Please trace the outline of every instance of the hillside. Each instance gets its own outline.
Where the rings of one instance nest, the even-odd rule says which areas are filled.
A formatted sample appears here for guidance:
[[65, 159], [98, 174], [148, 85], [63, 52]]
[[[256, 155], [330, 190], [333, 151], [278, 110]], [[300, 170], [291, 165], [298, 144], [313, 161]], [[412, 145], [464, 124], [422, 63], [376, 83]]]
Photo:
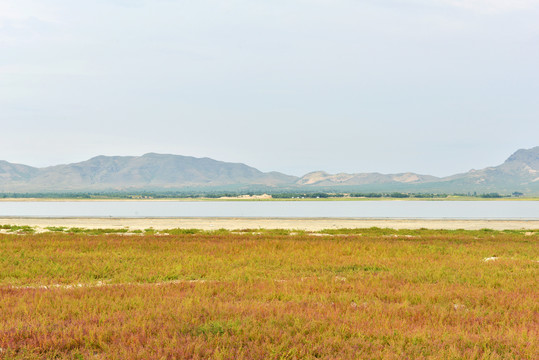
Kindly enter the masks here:
[[317, 190], [386, 192], [391, 191], [453, 193], [480, 192], [523, 192], [527, 194], [539, 194], [539, 146], [531, 149], [522, 149], [515, 152], [501, 165], [440, 178], [434, 176], [411, 173], [388, 174], [372, 173], [348, 173], [329, 174], [323, 171], [317, 171], [309, 173], [300, 178], [276, 172], [262, 172], [245, 164], [224, 162], [206, 158], [150, 153], [140, 156], [98, 156], [83, 162], [40, 168], [0, 161], [0, 192], [58, 192], [81, 191], [119, 191], [150, 190], [154, 191], [192, 189], [208, 190], [220, 188], [280, 190]]
[[199, 158], [175, 155], [149, 153], [142, 156], [98, 156], [83, 162], [40, 168], [35, 168], [4, 162], [0, 163], [0, 190], [5, 192], [10, 191], [75, 191], [146, 189], [173, 189], [187, 187], [211, 187], [231, 185], [256, 185], [272, 187], [294, 183], [298, 178], [275, 172], [265, 173], [244, 164], [223, 162], [207, 158]]
[[309, 173], [298, 180], [297, 184], [303, 186], [314, 186], [327, 189], [338, 189], [351, 191], [355, 190], [364, 191], [375, 191], [438, 192], [443, 193], [466, 192], [508, 192], [519, 191], [527, 193], [539, 194], [539, 146], [531, 149], [521, 149], [514, 153], [502, 165], [476, 170], [472, 169], [468, 172], [441, 178], [428, 175], [423, 175], [412, 173], [393, 174], [365, 173], [347, 174], [343, 173], [335, 174], [330, 174], [320, 171]]

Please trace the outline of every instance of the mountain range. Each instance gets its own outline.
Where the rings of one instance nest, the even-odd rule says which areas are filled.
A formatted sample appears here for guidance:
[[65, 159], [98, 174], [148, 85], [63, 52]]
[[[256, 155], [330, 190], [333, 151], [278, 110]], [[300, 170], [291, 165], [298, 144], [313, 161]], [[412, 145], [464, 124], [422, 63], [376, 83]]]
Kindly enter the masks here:
[[276, 172], [262, 172], [245, 164], [224, 162], [211, 159], [174, 155], [150, 153], [140, 156], [98, 156], [83, 162], [40, 168], [0, 161], [0, 192], [7, 193], [35, 192], [118, 191], [161, 191], [172, 190], [176, 191], [230, 189], [254, 189], [280, 191], [301, 190], [348, 191], [366, 191], [375, 192], [392, 191], [449, 193], [460, 192], [522, 192], [528, 194], [539, 194], [539, 146], [531, 149], [522, 149], [515, 152], [501, 165], [467, 172], [446, 177], [438, 177], [413, 173], [385, 174], [375, 173], [331, 174], [321, 171], [312, 172], [300, 177], [292, 176]]

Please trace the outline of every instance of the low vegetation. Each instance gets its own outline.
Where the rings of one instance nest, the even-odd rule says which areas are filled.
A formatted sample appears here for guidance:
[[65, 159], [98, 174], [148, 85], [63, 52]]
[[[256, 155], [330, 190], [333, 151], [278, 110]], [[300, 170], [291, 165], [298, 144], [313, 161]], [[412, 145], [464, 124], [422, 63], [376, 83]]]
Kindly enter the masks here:
[[45, 233], [12, 231], [10, 226], [0, 234], [0, 358], [11, 359], [166, 359], [170, 358], [221, 359], [404, 359], [536, 359], [539, 354], [539, 311], [537, 283], [539, 276], [539, 231], [456, 231], [372, 229], [343, 229], [309, 233], [290, 230], [262, 230], [258, 229], [202, 231], [194, 229], [145, 230], [127, 237], [128, 231], [51, 228]]
[[0, 225], [0, 231], [3, 230], [8, 232], [27, 233], [32, 233], [36, 230], [33, 227], [25, 225], [11, 225], [7, 224], [5, 225]]
[[164, 199], [209, 200], [223, 199], [232, 200], [236, 198], [247, 200], [251, 197], [259, 201], [266, 200], [257, 197], [266, 194], [271, 195], [271, 199], [283, 200], [296, 199], [356, 199], [360, 198], [371, 199], [416, 199], [461, 200], [508, 199], [523, 199], [533, 200], [537, 199], [537, 194], [527, 194], [516, 192], [502, 194], [496, 193], [479, 193], [475, 192], [459, 193], [402, 192], [365, 192], [321, 191], [305, 190], [279, 191], [269, 188], [262, 191], [170, 191], [148, 192], [144, 191], [135, 193], [118, 191], [114, 192], [106, 192], [32, 193], [0, 193], [0, 199], [56, 199], [89, 200], [109, 199], [124, 200]]

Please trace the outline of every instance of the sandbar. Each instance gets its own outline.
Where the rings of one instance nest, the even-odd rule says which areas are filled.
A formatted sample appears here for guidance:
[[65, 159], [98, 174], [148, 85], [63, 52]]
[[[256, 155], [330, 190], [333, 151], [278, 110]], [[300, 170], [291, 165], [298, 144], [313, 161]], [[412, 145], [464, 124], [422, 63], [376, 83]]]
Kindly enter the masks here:
[[215, 217], [169, 218], [41, 218], [16, 217], [0, 218], [0, 225], [7, 225], [32, 226], [39, 230], [48, 227], [74, 227], [91, 229], [118, 228], [127, 228], [131, 230], [141, 230], [151, 228], [158, 230], [177, 228], [190, 228], [206, 230], [225, 229], [231, 230], [246, 229], [293, 229], [309, 231], [317, 231], [325, 229], [354, 228], [367, 228], [374, 227], [398, 229], [421, 229], [419, 228], [454, 230], [458, 229], [473, 230], [485, 229], [500, 230], [534, 230], [539, 229], [539, 219], [523, 220], [473, 219], [409, 219], [377, 218], [275, 218]]

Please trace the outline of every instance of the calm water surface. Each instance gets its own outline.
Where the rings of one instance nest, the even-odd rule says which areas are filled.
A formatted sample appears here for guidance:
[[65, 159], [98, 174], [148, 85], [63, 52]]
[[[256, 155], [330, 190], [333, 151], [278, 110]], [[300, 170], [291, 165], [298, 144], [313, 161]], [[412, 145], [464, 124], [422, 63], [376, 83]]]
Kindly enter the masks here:
[[259, 201], [102, 201], [16, 202], [6, 201], [0, 203], [0, 217], [331, 217], [388, 218], [443, 218], [466, 219], [539, 219], [539, 201]]

